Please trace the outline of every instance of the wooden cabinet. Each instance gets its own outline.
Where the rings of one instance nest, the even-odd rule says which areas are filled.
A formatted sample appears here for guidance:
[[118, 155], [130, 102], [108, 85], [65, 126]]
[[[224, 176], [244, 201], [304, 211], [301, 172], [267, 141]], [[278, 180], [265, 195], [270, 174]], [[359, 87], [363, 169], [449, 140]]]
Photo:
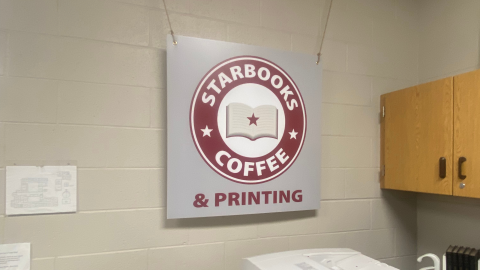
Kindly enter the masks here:
[[[454, 142], [453, 146], [454, 156], [453, 172], [454, 176], [453, 187], [453, 195], [458, 196], [471, 197], [480, 198], [480, 70], [460, 75], [454, 77]], [[459, 167], [459, 160], [463, 157], [467, 160]], [[461, 179], [460, 173], [465, 176], [465, 179]], [[464, 188], [460, 188], [461, 183], [465, 184]]]
[[[382, 96], [382, 112], [385, 107], [385, 115], [382, 119], [381, 125], [384, 148], [383, 162], [385, 175], [381, 182], [382, 188], [452, 195], [452, 174], [453, 112], [453, 78], [448, 78], [420, 85], [387, 94]], [[439, 161], [442, 157], [446, 159], [446, 175], [444, 179], [440, 177]]]
[[480, 70], [476, 71], [427, 83], [390, 93], [381, 96], [381, 153], [380, 164], [382, 172], [381, 181], [381, 188], [419, 192], [480, 198]]

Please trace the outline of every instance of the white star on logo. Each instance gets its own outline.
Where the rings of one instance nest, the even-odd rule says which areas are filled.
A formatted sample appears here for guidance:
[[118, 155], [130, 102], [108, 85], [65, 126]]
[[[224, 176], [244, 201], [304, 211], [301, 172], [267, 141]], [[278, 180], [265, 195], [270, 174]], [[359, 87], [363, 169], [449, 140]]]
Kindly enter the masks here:
[[205, 129], [201, 129], [201, 130], [203, 133], [203, 137], [207, 136], [211, 137], [211, 134], [210, 134], [213, 129], [209, 129], [208, 126], [208, 124]]
[[291, 132], [289, 132], [290, 136], [290, 139], [295, 138], [296, 140], [296, 134], [297, 136], [298, 132], [295, 132], [293, 128]]

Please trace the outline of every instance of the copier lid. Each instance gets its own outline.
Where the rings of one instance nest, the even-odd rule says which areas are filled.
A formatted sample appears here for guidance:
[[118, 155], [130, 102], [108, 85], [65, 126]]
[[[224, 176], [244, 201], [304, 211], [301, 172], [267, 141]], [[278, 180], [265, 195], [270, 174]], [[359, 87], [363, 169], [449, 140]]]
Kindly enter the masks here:
[[399, 270], [366, 256], [355, 250], [354, 249], [313, 249], [289, 251], [262, 255], [244, 259], [243, 270]]

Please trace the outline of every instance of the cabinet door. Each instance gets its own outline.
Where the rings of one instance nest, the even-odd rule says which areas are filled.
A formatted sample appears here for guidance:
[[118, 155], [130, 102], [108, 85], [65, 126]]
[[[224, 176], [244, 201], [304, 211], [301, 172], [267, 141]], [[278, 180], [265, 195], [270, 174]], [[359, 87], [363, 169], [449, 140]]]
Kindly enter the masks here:
[[[385, 108], [385, 114], [381, 122], [381, 152], [381, 165], [385, 166], [384, 173], [381, 178], [381, 188], [440, 194], [452, 195], [453, 133], [453, 77], [448, 78], [420, 85], [383, 95], [380, 102]], [[445, 166], [445, 178], [440, 177], [440, 161], [442, 157], [446, 159]]]
[[[454, 118], [454, 178], [453, 189], [454, 195], [460, 196], [480, 198], [480, 70], [463, 74], [454, 77]], [[459, 159], [464, 156], [466, 160], [461, 167], [461, 174], [467, 176], [463, 180], [459, 175]], [[465, 185], [463, 189], [459, 185], [463, 183]]]

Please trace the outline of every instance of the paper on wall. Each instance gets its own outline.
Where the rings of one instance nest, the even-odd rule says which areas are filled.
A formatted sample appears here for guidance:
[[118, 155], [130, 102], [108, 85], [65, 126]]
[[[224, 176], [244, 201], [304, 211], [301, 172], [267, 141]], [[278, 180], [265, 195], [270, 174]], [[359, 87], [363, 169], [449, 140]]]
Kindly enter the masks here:
[[22, 243], [20, 244], [10, 244], [0, 245], [0, 270], [30, 270], [30, 243]]
[[6, 215], [19, 215], [72, 212], [76, 212], [77, 208], [77, 171], [76, 166], [6, 166]]

